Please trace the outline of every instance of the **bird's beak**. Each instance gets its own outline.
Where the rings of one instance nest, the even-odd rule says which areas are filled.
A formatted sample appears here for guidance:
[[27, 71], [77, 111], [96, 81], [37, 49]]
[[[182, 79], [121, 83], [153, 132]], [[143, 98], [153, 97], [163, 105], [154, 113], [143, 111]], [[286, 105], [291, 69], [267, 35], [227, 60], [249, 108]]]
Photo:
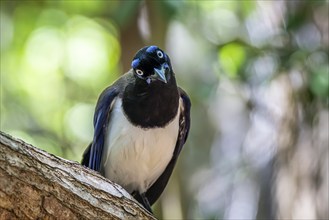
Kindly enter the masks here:
[[167, 83], [166, 74], [165, 76], [166, 70], [166, 66], [167, 64], [166, 63], [161, 65], [161, 69], [155, 68], [154, 67], [154, 72], [155, 74], [153, 78], [154, 78], [161, 81], [165, 83]]

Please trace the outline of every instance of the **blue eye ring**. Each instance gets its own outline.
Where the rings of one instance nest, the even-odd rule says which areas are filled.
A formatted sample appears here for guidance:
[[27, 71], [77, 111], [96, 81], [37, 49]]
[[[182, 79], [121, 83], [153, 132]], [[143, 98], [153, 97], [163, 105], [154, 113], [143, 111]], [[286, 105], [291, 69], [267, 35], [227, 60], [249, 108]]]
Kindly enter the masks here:
[[156, 52], [158, 57], [161, 58], [165, 57], [164, 56], [163, 52], [159, 50], [156, 51], [158, 52]]

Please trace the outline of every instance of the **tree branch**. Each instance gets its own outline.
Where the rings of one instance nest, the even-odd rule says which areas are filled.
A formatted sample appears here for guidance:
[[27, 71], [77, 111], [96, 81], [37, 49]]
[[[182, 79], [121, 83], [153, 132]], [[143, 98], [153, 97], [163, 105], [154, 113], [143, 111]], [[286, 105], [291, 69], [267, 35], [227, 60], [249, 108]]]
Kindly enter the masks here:
[[123, 188], [89, 169], [82, 166], [76, 162], [67, 160], [51, 155], [24, 142], [14, 138], [4, 133], [0, 132], [0, 219], [91, 219], [156, 219], [145, 210]]

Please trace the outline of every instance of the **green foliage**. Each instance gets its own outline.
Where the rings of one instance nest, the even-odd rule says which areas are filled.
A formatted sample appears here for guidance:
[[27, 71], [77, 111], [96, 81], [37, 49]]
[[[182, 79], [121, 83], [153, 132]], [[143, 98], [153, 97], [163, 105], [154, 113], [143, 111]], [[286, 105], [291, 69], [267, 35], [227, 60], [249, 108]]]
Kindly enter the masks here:
[[317, 96], [325, 100], [326, 99], [328, 99], [329, 93], [329, 81], [328, 66], [324, 67], [320, 67], [315, 73], [311, 75], [310, 86], [311, 91]]
[[229, 43], [231, 44], [227, 44], [220, 49], [218, 55], [219, 61], [223, 69], [223, 72], [227, 74], [229, 77], [236, 78], [240, 69], [242, 65], [245, 61], [245, 52], [244, 48], [240, 45], [236, 43]]
[[1, 129], [34, 143], [39, 147], [49, 152], [75, 160], [81, 160], [81, 146], [86, 146], [92, 137], [92, 116], [95, 103], [101, 90], [115, 80], [118, 76], [118, 66], [120, 55], [120, 49], [117, 30], [110, 20], [106, 21], [106, 29], [94, 20], [74, 13], [79, 11], [88, 14], [103, 8], [97, 4], [93, 8], [91, 3], [82, 4], [78, 6], [67, 3], [55, 8], [50, 5], [45, 7], [32, 4], [23, 3], [16, 6], [12, 15], [5, 11], [1, 11], [1, 16], [6, 19], [1, 21], [2, 30], [9, 33], [7, 43], [1, 45], [1, 88], [3, 93], [1, 101]]

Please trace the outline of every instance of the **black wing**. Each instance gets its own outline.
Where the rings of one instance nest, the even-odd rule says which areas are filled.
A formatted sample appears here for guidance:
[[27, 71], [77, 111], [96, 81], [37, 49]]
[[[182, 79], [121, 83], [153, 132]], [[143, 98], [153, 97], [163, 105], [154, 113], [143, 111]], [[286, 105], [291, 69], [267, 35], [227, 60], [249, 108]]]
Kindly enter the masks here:
[[82, 161], [82, 165], [84, 165], [96, 171], [100, 171], [100, 166], [102, 153], [105, 140], [105, 133], [106, 131], [112, 104], [115, 98], [118, 94], [116, 87], [111, 86], [104, 90], [100, 96], [96, 106], [94, 117], [94, 134], [93, 141], [88, 147], [84, 153]]
[[150, 187], [146, 193], [146, 196], [151, 206], [157, 200], [162, 193], [169, 180], [178, 157], [187, 139], [190, 127], [190, 113], [191, 103], [189, 98], [187, 94], [181, 88], [177, 88], [179, 89], [180, 97], [181, 97], [183, 101], [183, 105], [184, 109], [181, 113], [179, 120], [179, 133], [172, 159], [171, 160], [167, 166], [165, 170], [152, 186]]

